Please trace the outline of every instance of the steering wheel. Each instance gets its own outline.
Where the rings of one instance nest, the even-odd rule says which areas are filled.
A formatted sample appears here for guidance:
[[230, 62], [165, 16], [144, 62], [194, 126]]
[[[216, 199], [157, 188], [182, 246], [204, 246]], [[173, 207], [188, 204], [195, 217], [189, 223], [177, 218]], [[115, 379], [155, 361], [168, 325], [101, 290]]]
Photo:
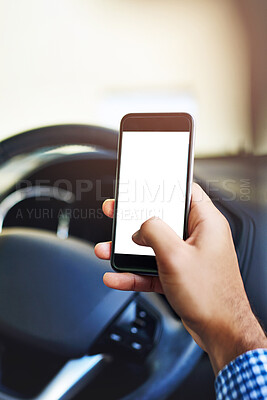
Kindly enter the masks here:
[[[62, 240], [52, 233], [40, 230], [24, 228], [4, 228], [0, 236], [0, 340], [12, 346], [18, 344], [39, 353], [55, 355], [65, 361], [61, 368], [34, 398], [36, 400], [47, 400], [72, 399], [83, 387], [88, 386], [103, 367], [114, 360], [127, 359], [137, 365], [146, 365], [148, 373], [145, 381], [122, 400], [147, 399], [165, 399], [191, 371], [201, 356], [202, 351], [196, 344], [167, 304], [164, 296], [153, 293], [138, 293], [118, 291], [107, 288], [102, 282], [102, 273], [110, 269], [108, 262], [97, 259], [94, 253], [92, 244], [73, 238]], [[95, 147], [95, 151], [116, 159], [117, 133], [107, 129], [81, 125], [62, 125], [42, 128], [26, 132], [6, 140], [0, 144], [0, 163], [8, 168], [8, 161], [14, 157], [46, 148], [69, 145], [90, 145]], [[20, 400], [19, 394], [9, 393], [0, 385], [0, 400]]]

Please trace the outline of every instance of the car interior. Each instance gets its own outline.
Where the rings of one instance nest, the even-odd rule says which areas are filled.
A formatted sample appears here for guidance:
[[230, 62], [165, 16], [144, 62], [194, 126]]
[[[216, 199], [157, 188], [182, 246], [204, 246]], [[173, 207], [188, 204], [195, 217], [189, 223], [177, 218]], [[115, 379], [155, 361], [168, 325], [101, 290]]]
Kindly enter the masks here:
[[263, 0], [228, 0], [224, 2], [167, 0], [137, 2], [68, 0], [55, 2], [45, 0], [17, 2], [0, 0], [1, 35], [0, 46], [2, 56], [0, 80], [0, 246], [0, 400], [118, 399], [175, 400], [215, 399], [214, 376], [208, 356], [194, 341], [162, 294], [115, 291], [102, 283], [103, 272], [111, 271], [110, 262], [97, 259], [94, 253], [94, 244], [111, 239], [112, 221], [103, 214], [101, 206], [105, 199], [114, 197], [119, 120], [128, 112], [165, 112], [185, 111], [194, 115], [196, 124], [194, 179], [208, 194], [216, 206], [229, 221], [245, 287], [252, 308], [263, 327], [267, 329], [267, 250], [266, 246], [267, 208], [267, 121], [266, 116], [267, 94], [267, 3]]

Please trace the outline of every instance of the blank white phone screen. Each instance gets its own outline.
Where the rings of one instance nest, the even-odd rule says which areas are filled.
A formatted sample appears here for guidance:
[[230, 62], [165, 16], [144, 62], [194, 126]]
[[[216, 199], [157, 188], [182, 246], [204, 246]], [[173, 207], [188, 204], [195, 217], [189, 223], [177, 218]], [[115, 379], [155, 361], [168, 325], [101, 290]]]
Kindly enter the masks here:
[[143, 222], [154, 216], [160, 217], [164, 221], [182, 238], [184, 229], [185, 203], [187, 179], [189, 144], [190, 132], [179, 132], [123, 131], [122, 136], [120, 169], [118, 190], [117, 217], [114, 251], [120, 254], [145, 255], [155, 255], [153, 248], [136, 245], [132, 240], [133, 233], [138, 230]]

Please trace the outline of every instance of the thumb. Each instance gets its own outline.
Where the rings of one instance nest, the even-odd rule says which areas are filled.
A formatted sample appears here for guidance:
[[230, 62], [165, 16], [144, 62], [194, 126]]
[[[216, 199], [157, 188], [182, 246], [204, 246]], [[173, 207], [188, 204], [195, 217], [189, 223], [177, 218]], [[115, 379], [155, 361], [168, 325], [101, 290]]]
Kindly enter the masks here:
[[179, 250], [185, 246], [185, 242], [179, 237], [173, 229], [158, 217], [153, 217], [143, 223], [138, 231], [133, 234], [132, 238], [135, 243], [139, 245], [151, 247], [155, 253], [159, 268], [160, 268], [160, 265], [165, 265], [170, 263], [167, 262], [172, 254], [176, 255]]

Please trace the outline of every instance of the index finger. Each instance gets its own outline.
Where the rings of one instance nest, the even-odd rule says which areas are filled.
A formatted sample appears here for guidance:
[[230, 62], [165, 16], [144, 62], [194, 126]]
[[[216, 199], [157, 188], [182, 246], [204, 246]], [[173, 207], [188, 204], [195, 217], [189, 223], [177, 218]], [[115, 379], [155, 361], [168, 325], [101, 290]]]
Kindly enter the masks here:
[[114, 199], [106, 199], [102, 205], [102, 209], [105, 215], [111, 218], [113, 218], [114, 213], [114, 209], [115, 201]]
[[199, 234], [199, 229], [203, 230], [204, 228], [210, 231], [211, 227], [218, 223], [218, 218], [221, 214], [215, 206], [209, 197], [201, 187], [197, 184], [193, 182], [192, 189], [192, 196], [189, 216], [188, 223], [188, 229], [189, 237], [186, 241], [191, 243]]

